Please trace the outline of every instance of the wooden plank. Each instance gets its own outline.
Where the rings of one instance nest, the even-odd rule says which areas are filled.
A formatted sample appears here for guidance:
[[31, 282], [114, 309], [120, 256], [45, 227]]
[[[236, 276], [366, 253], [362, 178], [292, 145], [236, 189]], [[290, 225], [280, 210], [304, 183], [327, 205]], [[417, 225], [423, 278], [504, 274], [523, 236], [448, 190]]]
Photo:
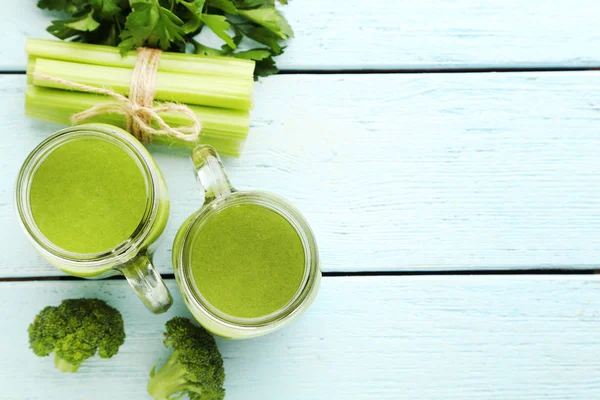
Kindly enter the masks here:
[[[275, 399], [440, 399], [440, 394], [449, 399], [592, 399], [600, 397], [600, 369], [598, 336], [600, 332], [600, 284], [596, 277], [378, 277], [326, 278], [316, 302], [305, 315], [289, 327], [273, 335], [249, 341], [217, 341], [225, 359], [227, 400]], [[0, 282], [0, 299], [5, 306], [0, 309], [4, 341], [0, 341], [0, 384], [3, 400], [40, 399], [143, 399], [150, 368], [160, 359], [164, 362], [168, 354], [160, 342], [164, 321], [175, 315], [188, 315], [177, 293], [173, 310], [166, 315], [156, 316], [146, 311], [123, 281], [63, 282]], [[36, 313], [46, 305], [58, 304], [63, 298], [100, 297], [122, 311], [126, 325], [127, 340], [118, 355], [111, 360], [93, 359], [84, 364], [76, 376], [55, 371], [51, 358], [37, 359], [28, 348], [26, 330]]]
[[[391, 0], [376, 4], [361, 0], [304, 0], [292, 1], [283, 9], [296, 34], [278, 63], [282, 69], [412, 69], [596, 67], [600, 66], [600, 56], [592, 44], [600, 40], [600, 32], [597, 22], [597, 3], [592, 0], [558, 1], [550, 2], [539, 0], [487, 0], [483, 1], [459, 0], [450, 2], [443, 0], [403, 1]], [[37, 9], [34, 1], [24, 2], [6, 2], [0, 15], [0, 24], [3, 28], [0, 34], [0, 70], [25, 70], [24, 42], [26, 37], [51, 37], [44, 31], [52, 16]]]
[[[250, 137], [241, 158], [224, 160], [232, 181], [239, 189], [261, 189], [277, 192], [291, 200], [304, 213], [316, 232], [324, 271], [435, 270], [530, 268], [597, 268], [600, 257], [600, 164], [597, 159], [600, 152], [600, 72], [562, 73], [464, 74], [278, 76], [257, 85]], [[58, 126], [27, 119], [23, 115], [24, 76], [0, 76], [0, 122], [4, 139], [0, 145], [0, 277], [53, 275], [59, 273], [36, 255], [21, 232], [11, 205], [13, 186], [19, 167], [29, 151]], [[164, 241], [155, 260], [162, 272], [170, 272], [170, 245], [181, 222], [202, 204], [202, 196], [186, 156], [157, 148], [152, 149], [169, 185], [172, 201], [172, 214]]]

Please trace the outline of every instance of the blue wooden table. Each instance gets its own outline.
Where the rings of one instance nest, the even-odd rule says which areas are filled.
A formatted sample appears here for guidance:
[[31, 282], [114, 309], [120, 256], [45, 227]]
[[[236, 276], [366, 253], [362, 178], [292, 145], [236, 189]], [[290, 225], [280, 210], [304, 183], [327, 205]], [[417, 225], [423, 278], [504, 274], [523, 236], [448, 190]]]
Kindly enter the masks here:
[[[240, 189], [256, 188], [277, 192], [295, 202], [313, 226], [321, 249], [324, 278], [316, 303], [296, 323], [273, 335], [248, 341], [217, 341], [225, 359], [227, 399], [600, 399], [600, 283], [593, 271], [600, 265], [600, 71], [598, 4], [593, 1], [441, 0], [368, 2], [360, 0], [295, 0], [284, 10], [297, 35], [279, 61], [283, 73], [257, 83], [250, 136], [241, 159], [224, 159], [232, 181]], [[34, 2], [5, 2], [0, 18], [0, 121], [3, 139], [0, 143], [0, 321], [0, 399], [143, 399], [150, 367], [168, 355], [160, 340], [164, 322], [174, 315], [189, 316], [171, 278], [167, 281], [175, 295], [175, 305], [165, 316], [150, 315], [122, 280], [96, 281], [68, 280], [38, 256], [21, 233], [12, 204], [13, 185], [22, 160], [37, 143], [60, 127], [25, 118], [23, 107], [26, 85], [24, 44], [26, 37], [49, 37], [43, 30], [51, 17], [37, 10]], [[37, 359], [28, 348], [26, 329], [39, 309], [67, 297], [101, 297], [123, 311], [128, 339], [117, 356], [110, 360], [93, 359], [74, 375], [56, 372], [50, 359]], [[151, 147], [168, 183], [173, 204], [167, 232], [155, 260], [162, 274], [171, 274], [170, 244], [183, 219], [199, 207], [202, 197], [186, 158]]]

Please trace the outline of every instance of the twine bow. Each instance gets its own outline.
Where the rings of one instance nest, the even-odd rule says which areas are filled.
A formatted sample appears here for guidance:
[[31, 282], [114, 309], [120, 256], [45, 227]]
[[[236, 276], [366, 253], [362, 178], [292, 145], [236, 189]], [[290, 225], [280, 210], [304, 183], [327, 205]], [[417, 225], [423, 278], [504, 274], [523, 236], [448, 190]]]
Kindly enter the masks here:
[[[37, 72], [33, 72], [36, 79], [58, 83], [70, 89], [112, 97], [117, 102], [108, 102], [96, 105], [88, 109], [73, 115], [70, 120], [75, 124], [92, 117], [108, 113], [113, 113], [124, 115], [127, 121], [127, 130], [143, 143], [151, 143], [153, 135], [168, 135], [184, 141], [193, 142], [197, 141], [202, 128], [201, 124], [193, 111], [185, 105], [173, 103], [164, 103], [154, 106], [155, 82], [161, 50], [144, 48], [138, 50], [138, 57], [132, 75], [130, 86], [129, 97], [120, 94], [111, 89], [95, 87], [83, 84]], [[159, 113], [174, 112], [183, 114], [191, 120], [192, 126], [172, 127], [166, 123]], [[152, 125], [153, 120], [159, 128], [155, 129]]]

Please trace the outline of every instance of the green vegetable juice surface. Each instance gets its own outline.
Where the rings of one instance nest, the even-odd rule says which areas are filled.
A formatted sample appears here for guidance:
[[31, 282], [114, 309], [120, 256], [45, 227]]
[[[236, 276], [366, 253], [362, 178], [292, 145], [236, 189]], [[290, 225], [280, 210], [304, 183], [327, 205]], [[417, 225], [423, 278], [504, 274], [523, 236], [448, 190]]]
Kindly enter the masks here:
[[199, 290], [208, 302], [217, 309], [234, 317], [253, 318], [267, 315], [282, 308], [293, 298], [300, 286], [303, 278], [305, 265], [304, 249], [300, 237], [294, 228], [284, 217], [265, 207], [252, 204], [246, 204], [226, 208], [206, 221], [194, 235], [191, 245], [190, 259], [193, 278]]
[[93, 138], [83, 138], [65, 143], [51, 152], [39, 166], [32, 179], [30, 194], [31, 211], [36, 224], [45, 237], [57, 246], [67, 251], [85, 254], [107, 251], [119, 245], [131, 236], [141, 222], [146, 208], [147, 198], [146, 184], [143, 173], [132, 156], [116, 144]]

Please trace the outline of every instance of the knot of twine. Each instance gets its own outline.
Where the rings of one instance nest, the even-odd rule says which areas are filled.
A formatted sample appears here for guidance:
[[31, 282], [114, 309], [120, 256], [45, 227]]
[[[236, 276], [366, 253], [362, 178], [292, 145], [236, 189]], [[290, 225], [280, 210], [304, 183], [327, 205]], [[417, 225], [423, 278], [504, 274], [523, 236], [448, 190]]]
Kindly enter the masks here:
[[[157, 49], [145, 48], [140, 48], [131, 79], [128, 98], [110, 89], [90, 86], [65, 79], [44, 74], [34, 71], [35, 78], [46, 81], [55, 82], [74, 90], [110, 96], [118, 101], [99, 104], [72, 116], [71, 121], [75, 124], [92, 117], [108, 113], [116, 113], [126, 117], [128, 131], [143, 143], [152, 143], [152, 135], [167, 135], [186, 141], [193, 142], [197, 141], [202, 127], [200, 122], [193, 111], [185, 105], [173, 103], [164, 103], [154, 106], [154, 101], [156, 77], [161, 51]], [[167, 124], [159, 114], [165, 112], [178, 112], [188, 117], [193, 125], [174, 128]], [[152, 120], [159, 126], [158, 130], [152, 126]]]

